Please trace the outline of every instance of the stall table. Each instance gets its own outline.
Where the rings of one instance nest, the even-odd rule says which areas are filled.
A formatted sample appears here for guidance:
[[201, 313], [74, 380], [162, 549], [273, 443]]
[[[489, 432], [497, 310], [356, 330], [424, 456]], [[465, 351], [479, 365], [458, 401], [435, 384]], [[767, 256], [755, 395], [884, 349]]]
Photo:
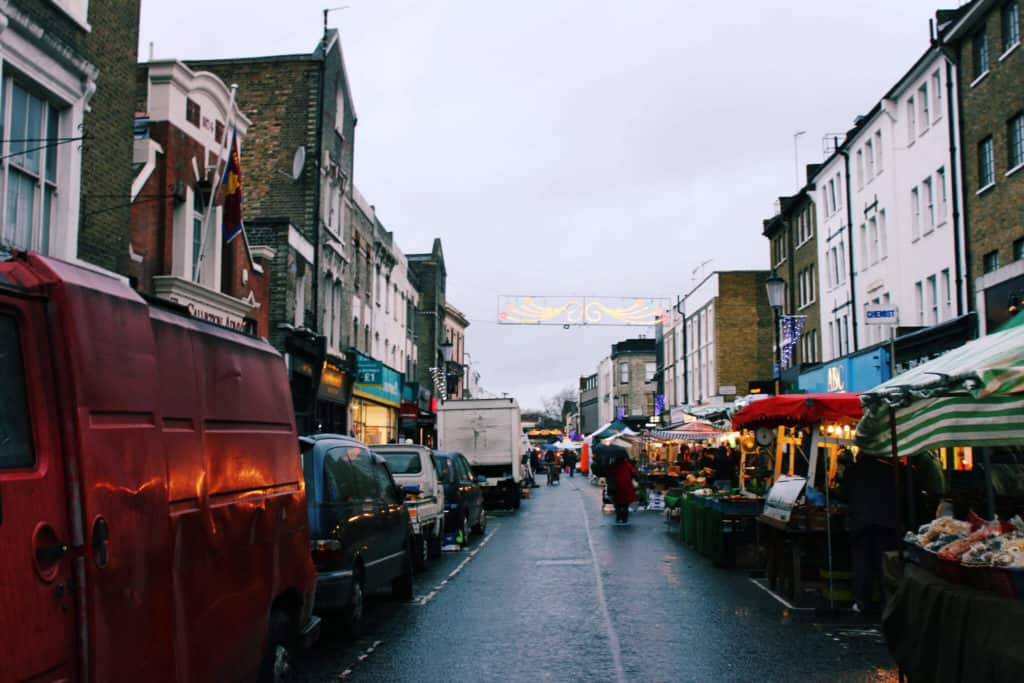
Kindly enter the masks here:
[[[793, 600], [801, 600], [805, 586], [805, 557], [827, 547], [826, 517], [823, 512], [816, 513], [797, 507], [788, 523], [763, 515], [757, 515], [757, 544], [759, 551], [763, 548], [765, 559], [765, 574], [771, 589]], [[833, 549], [845, 556], [845, 548], [848, 544], [844, 524], [845, 516], [836, 510], [828, 519], [832, 527]], [[847, 563], [838, 562], [839, 567]]]
[[720, 500], [710, 496], [698, 496], [687, 493], [680, 502], [680, 536], [682, 540], [710, 560], [717, 566], [731, 566], [735, 564], [737, 547], [745, 543], [754, 545], [756, 541], [753, 519], [763, 510], [763, 499], [753, 499], [749, 501]]

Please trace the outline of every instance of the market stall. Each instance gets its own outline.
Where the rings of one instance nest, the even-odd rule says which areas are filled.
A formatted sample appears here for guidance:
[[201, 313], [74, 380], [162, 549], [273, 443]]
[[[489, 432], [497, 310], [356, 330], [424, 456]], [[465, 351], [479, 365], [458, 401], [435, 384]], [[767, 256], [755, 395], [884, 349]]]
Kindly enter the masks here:
[[[910, 562], [883, 617], [883, 628], [892, 653], [903, 670], [920, 680], [1019, 680], [1023, 657], [999, 635], [1016, 632], [1024, 616], [1020, 601], [1024, 596], [1024, 479], [1024, 326], [1019, 315], [1010, 327], [970, 343], [888, 381], [862, 396], [865, 413], [857, 432], [857, 443], [865, 453], [906, 459], [911, 465], [930, 458], [942, 465], [942, 501], [933, 520], [918, 528], [914, 515], [921, 505], [910, 505], [909, 529], [904, 541]], [[906, 467], [908, 502], [920, 502], [923, 486], [917, 478], [921, 468]], [[973, 629], [986, 636], [975, 637]]]
[[712, 445], [721, 435], [723, 431], [705, 422], [695, 421], [662, 430], [652, 429], [643, 432], [645, 457], [642, 462], [642, 468], [649, 477], [663, 488], [677, 485], [685, 475], [683, 459], [685, 453], [695, 444]]
[[772, 484], [765, 494], [764, 509], [756, 515], [757, 544], [764, 552], [766, 574], [770, 588], [796, 601], [802, 601], [811, 582], [817, 585], [817, 595], [830, 603], [850, 598], [844, 583], [850, 577], [845, 534], [845, 507], [832, 498], [840, 466], [839, 457], [844, 451], [855, 452], [854, 429], [862, 414], [859, 396], [853, 393], [775, 395], [750, 404], [733, 415], [732, 424], [735, 430], [750, 432], [744, 438], [749, 446], [751, 432], [762, 459], [751, 472], [748, 447], [741, 461], [742, 488], [751, 480]]

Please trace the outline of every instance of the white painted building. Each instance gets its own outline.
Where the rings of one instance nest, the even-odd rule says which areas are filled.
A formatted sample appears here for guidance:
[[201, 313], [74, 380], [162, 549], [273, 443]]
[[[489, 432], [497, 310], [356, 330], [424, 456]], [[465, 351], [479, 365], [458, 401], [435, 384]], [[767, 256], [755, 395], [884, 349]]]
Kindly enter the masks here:
[[32, 250], [69, 261], [76, 261], [80, 210], [82, 155], [81, 130], [89, 101], [96, 89], [99, 71], [75, 46], [64, 42], [61, 31], [86, 35], [90, 30], [86, 3], [61, 0], [53, 2], [67, 18], [66, 26], [42, 26], [12, 3], [0, 0], [0, 85], [4, 106], [0, 108], [0, 244]]
[[666, 410], [686, 404], [686, 395], [684, 383], [683, 332], [682, 328], [683, 317], [673, 306], [667, 313], [667, 318], [663, 324], [662, 351], [664, 398]]
[[615, 386], [614, 377], [614, 364], [610, 357], [605, 357], [599, 362], [597, 370], [598, 380], [598, 423], [603, 425], [615, 419], [616, 413], [614, 395]]
[[895, 304], [900, 311], [900, 327], [930, 327], [961, 315], [957, 308], [956, 254], [962, 254], [962, 230], [953, 224], [953, 171], [950, 155], [950, 130], [956, 128], [955, 115], [955, 81], [947, 83], [947, 60], [937, 49], [929, 49], [886, 95], [857, 124], [814, 177], [819, 227], [819, 259], [823, 266], [821, 313], [823, 324], [823, 361], [829, 361], [889, 339], [889, 327], [866, 324], [866, 308], [873, 304]]

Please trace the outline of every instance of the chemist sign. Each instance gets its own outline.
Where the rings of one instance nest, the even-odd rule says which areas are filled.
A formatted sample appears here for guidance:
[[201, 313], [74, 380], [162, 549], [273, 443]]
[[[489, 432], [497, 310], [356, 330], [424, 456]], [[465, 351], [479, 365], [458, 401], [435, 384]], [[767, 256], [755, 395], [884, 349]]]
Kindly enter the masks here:
[[899, 320], [898, 307], [890, 304], [875, 304], [866, 306], [865, 319], [866, 324], [871, 325], [882, 325], [895, 326], [899, 324]]

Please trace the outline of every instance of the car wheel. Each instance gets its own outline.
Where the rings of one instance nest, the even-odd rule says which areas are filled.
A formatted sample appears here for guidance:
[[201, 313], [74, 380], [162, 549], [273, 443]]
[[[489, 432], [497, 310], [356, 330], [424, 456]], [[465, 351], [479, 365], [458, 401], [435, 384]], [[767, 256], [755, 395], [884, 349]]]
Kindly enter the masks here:
[[291, 654], [288, 646], [290, 630], [290, 619], [282, 610], [274, 610], [271, 614], [268, 626], [268, 634], [258, 679], [259, 683], [283, 683], [291, 679]]
[[421, 534], [417, 534], [412, 538], [413, 548], [413, 563], [415, 570], [422, 571], [425, 567], [427, 563], [429, 553], [428, 546], [428, 541], [425, 535]]
[[468, 512], [463, 514], [460, 533], [461, 533], [461, 544], [466, 547], [469, 543], [470, 527]]
[[353, 577], [349, 602], [343, 614], [345, 632], [348, 638], [352, 640], [359, 638], [362, 633], [363, 627], [365, 607], [365, 592], [362, 574], [357, 571]]
[[402, 601], [407, 601], [412, 599], [413, 595], [413, 563], [411, 555], [408, 551], [405, 555], [405, 561], [403, 571], [401, 575], [392, 581], [392, 597], [397, 600]]
[[473, 528], [474, 533], [476, 533], [480, 535], [484, 535], [486, 531], [487, 519], [486, 511], [481, 508], [479, 515], [477, 524]]

